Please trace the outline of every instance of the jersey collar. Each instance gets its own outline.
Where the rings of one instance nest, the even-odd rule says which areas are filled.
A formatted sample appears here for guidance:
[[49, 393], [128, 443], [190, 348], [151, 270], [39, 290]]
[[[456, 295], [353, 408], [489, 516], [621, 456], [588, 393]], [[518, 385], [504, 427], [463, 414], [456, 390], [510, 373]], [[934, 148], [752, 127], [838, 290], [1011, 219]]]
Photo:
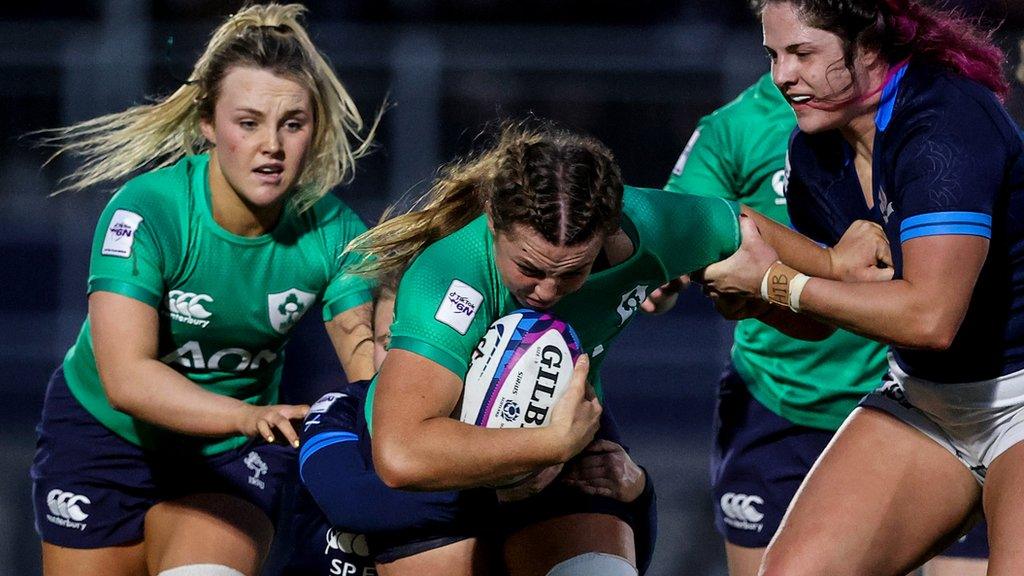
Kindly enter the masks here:
[[904, 61], [891, 71], [883, 89], [878, 110], [875, 117], [875, 123], [878, 131], [885, 131], [891, 121], [896, 101], [897, 92], [901, 81], [907, 70], [908, 62]]

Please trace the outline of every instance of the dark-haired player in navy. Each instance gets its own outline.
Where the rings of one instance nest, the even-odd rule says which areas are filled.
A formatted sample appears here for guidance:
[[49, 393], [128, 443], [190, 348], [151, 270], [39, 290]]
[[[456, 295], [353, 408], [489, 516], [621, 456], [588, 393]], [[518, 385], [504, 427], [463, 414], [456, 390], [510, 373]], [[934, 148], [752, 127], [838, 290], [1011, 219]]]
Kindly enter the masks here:
[[811, 237], [830, 244], [857, 219], [872, 220], [889, 239], [895, 276], [890, 282], [846, 283], [808, 277], [783, 264], [760, 238], [753, 218], [744, 219], [744, 245], [734, 258], [708, 269], [705, 280], [717, 293], [754, 295], [892, 345], [889, 376], [848, 419], [801, 488], [761, 566], [760, 575], [904, 575], [962, 533], [984, 512], [989, 524], [990, 574], [1024, 574], [1024, 491], [1024, 347], [1024, 149], [1020, 133], [999, 102], [1008, 87], [1001, 74], [1002, 52], [966, 22], [911, 0], [765, 0], [760, 9], [773, 78], [797, 114], [800, 131], [791, 140], [788, 203], [793, 225]]
[[[310, 409], [301, 432], [300, 473], [305, 490], [299, 492], [290, 532], [295, 542], [283, 576], [330, 574], [351, 576], [435, 574], [459, 575], [486, 574], [499, 564], [496, 542], [505, 536], [502, 528], [518, 520], [499, 508], [495, 490], [486, 489], [434, 492], [411, 492], [388, 488], [374, 471], [364, 404], [369, 381], [349, 383], [321, 397]], [[618, 443], [599, 439], [568, 466], [560, 481], [567, 485], [561, 496], [584, 498], [589, 492], [629, 500], [639, 570], [642, 575], [651, 561], [656, 533], [655, 495], [652, 483]], [[381, 365], [389, 342], [395, 297], [393, 283], [384, 279], [377, 285], [373, 318], [375, 367]], [[503, 493], [502, 499], [529, 495], [529, 486], [522, 487], [526, 494]]]

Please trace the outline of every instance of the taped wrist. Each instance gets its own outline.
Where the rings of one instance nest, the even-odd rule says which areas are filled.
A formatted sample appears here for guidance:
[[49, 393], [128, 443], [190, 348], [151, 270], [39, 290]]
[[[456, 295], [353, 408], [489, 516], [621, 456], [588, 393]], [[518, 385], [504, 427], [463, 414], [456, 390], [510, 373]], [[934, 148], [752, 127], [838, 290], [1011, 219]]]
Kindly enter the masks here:
[[799, 299], [803, 289], [810, 277], [798, 272], [780, 261], [776, 261], [766, 271], [761, 282], [761, 298], [765, 301], [776, 305], [788, 307], [795, 312], [800, 312]]

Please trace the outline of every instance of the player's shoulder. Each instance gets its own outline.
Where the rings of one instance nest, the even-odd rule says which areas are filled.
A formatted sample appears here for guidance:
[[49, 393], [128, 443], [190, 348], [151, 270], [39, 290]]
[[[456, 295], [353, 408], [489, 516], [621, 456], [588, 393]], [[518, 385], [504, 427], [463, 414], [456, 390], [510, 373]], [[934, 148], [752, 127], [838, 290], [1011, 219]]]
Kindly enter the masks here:
[[[997, 131], [1001, 137], [1009, 141], [1017, 139], [1017, 129], [996, 96], [991, 90], [977, 82], [952, 71], [936, 66], [911, 62], [890, 81], [896, 83], [891, 117], [881, 128], [896, 136], [911, 135], [923, 132], [934, 133], [944, 132], [971, 136], [987, 129]], [[883, 92], [883, 110], [885, 105]]]
[[711, 129], [748, 131], [751, 125], [772, 124], [775, 116], [784, 117], [792, 116], [792, 112], [782, 95], [771, 80], [770, 74], [765, 74], [756, 82], [744, 90], [734, 99], [703, 118], [701, 124]]
[[111, 203], [128, 207], [149, 208], [154, 212], [153, 216], [162, 211], [172, 210], [188, 203], [193, 180], [197, 170], [205, 170], [207, 159], [206, 155], [185, 157], [171, 165], [147, 172], [128, 180], [112, 198]]
[[342, 200], [332, 193], [328, 193], [316, 201], [312, 206], [298, 214], [296, 218], [299, 228], [304, 232], [323, 230], [328, 236], [332, 243], [343, 245], [356, 236], [366, 230], [366, 226], [358, 214]]
[[492, 241], [487, 224], [486, 216], [480, 215], [462, 227], [426, 246], [414, 260], [403, 277], [403, 284], [405, 277], [432, 276], [457, 277], [466, 282], [473, 280], [481, 280], [488, 277], [493, 266], [492, 249]]

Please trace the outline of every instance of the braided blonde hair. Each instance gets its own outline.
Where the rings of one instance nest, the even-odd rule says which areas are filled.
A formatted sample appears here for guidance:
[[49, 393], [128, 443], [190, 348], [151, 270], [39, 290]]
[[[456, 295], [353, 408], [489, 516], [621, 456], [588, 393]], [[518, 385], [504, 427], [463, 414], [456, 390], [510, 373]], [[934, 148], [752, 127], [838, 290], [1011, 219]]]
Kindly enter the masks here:
[[233, 15], [217, 29], [195, 65], [188, 82], [163, 99], [61, 128], [43, 131], [42, 144], [57, 147], [50, 160], [64, 153], [70, 153], [83, 159], [81, 166], [63, 179], [57, 193], [120, 180], [144, 167], [158, 168], [172, 164], [183, 156], [200, 153], [210, 148], [200, 130], [200, 120], [211, 120], [222, 80], [231, 68], [238, 66], [265, 69], [294, 80], [309, 90], [314, 105], [315, 123], [311, 148], [292, 199], [300, 210], [310, 207], [336, 185], [351, 179], [356, 159], [367, 153], [377, 126], [378, 116], [365, 137], [361, 136], [363, 121], [353, 101], [322, 54], [315, 47], [299, 20], [306, 9], [299, 4], [250, 6]]
[[469, 159], [454, 162], [442, 169], [440, 175], [412, 211], [396, 216], [397, 206], [390, 207], [381, 218], [381, 223], [351, 241], [346, 250], [368, 255], [353, 271], [378, 278], [401, 273], [426, 246], [466, 225], [487, 210], [497, 231], [507, 231], [515, 224], [527, 225], [555, 245], [577, 245], [599, 234], [609, 234], [619, 227], [623, 187], [619, 170], [610, 151], [596, 139], [559, 129], [549, 123], [505, 122], [496, 143]]

